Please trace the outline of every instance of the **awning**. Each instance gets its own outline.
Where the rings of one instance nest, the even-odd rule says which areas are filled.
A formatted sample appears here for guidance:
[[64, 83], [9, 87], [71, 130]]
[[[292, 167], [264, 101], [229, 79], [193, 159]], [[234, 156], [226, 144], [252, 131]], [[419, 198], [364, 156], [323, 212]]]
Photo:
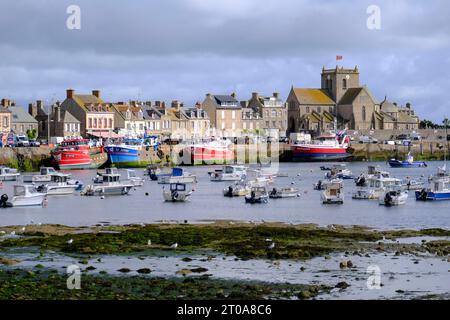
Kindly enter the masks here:
[[100, 132], [96, 132], [88, 133], [89, 135], [105, 139], [110, 138], [114, 139], [121, 138], [124, 136], [119, 134], [118, 134], [114, 132], [104, 131], [98, 131]]

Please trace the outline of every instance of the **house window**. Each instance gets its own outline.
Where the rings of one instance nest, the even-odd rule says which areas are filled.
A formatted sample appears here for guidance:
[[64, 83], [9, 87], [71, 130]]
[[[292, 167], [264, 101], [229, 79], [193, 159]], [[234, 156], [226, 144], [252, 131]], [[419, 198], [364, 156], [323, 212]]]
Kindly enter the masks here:
[[270, 122], [268, 121], [265, 122], [266, 128], [269, 128], [270, 124]]
[[[235, 130], [236, 129], [236, 125], [234, 121], [232, 123], [232, 130]], [[233, 110], [233, 112], [234, 112], [234, 111]]]
[[310, 113], [310, 107], [306, 107], [306, 113]]
[[321, 107], [318, 107], [317, 110], [318, 113], [321, 113], [322, 109]]
[[250, 130], [253, 130], [253, 122], [250, 122], [249, 127], [250, 125]]
[[96, 128], [97, 128], [97, 118], [94, 118], [93, 127]]
[[88, 121], [88, 127], [91, 128], [92, 128], [92, 118], [89, 118]]
[[276, 111], [274, 110], [272, 110], [271, 115], [272, 117], [276, 117]]
[[69, 131], [69, 127], [67, 123], [65, 124], [64, 125], [65, 129], [64, 129], [66, 132]]
[[[9, 125], [9, 120], [7, 116], [4, 116], [3, 119], [3, 127], [8, 127]], [[14, 126], [14, 131], [15, 129], [15, 124]]]
[[362, 121], [366, 121], [366, 108], [364, 105], [362, 108]]
[[221, 112], [221, 118], [224, 119], [225, 119], [225, 112], [223, 109]]
[[348, 89], [347, 88], [347, 79], [343, 79], [342, 84], [343, 91], [344, 90]]
[[232, 119], [235, 119], [236, 117], [236, 111], [232, 111]]
[[111, 119], [109, 119], [109, 128], [112, 128], [113, 126], [113, 120]]
[[103, 121], [103, 127], [105, 128], [109, 127], [107, 125], [107, 120], [106, 117]]
[[244, 120], [243, 125], [243, 129], [246, 130], [247, 128], [247, 124]]
[[222, 121], [221, 126], [222, 130], [226, 129], [225, 128], [225, 123], [223, 122]]
[[98, 128], [102, 128], [102, 119], [98, 119]]
[[23, 125], [21, 125], [21, 132], [25, 132], [25, 126]]
[[141, 122], [139, 125], [139, 130], [142, 131], [144, 126], [143, 125]]

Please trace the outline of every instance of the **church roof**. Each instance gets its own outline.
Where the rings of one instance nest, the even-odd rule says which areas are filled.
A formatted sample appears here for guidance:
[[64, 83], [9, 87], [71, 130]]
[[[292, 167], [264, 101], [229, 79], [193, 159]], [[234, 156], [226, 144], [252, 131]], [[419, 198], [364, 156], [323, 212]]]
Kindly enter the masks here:
[[359, 88], [351, 88], [347, 89], [345, 93], [342, 97], [339, 102], [340, 105], [345, 105], [352, 104], [353, 102], [363, 89], [362, 87], [357, 87]]
[[298, 101], [302, 105], [334, 105], [335, 103], [328, 94], [327, 90], [321, 89], [296, 88], [293, 88], [293, 91]]

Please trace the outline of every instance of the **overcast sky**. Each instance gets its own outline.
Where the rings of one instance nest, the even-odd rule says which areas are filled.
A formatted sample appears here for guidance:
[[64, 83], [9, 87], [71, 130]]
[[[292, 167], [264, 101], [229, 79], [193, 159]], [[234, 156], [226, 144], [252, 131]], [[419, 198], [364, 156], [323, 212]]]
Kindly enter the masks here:
[[[203, 98], [206, 93], [227, 93], [236, 92], [240, 100], [249, 99], [253, 90], [267, 95], [277, 90], [285, 99], [291, 86], [302, 87], [319, 87], [322, 66], [332, 67], [336, 66], [335, 55], [342, 55], [345, 59], [338, 64], [348, 67], [360, 66], [361, 82], [367, 85], [378, 100], [383, 100], [386, 94], [390, 100], [403, 104], [410, 101], [420, 117], [439, 121], [450, 114], [450, 24], [448, 20], [450, 2], [446, 0], [424, 1], [394, 1], [260, 0], [167, 0], [155, 1], [133, 0], [124, 1], [102, 0], [1, 0], [0, 5], [0, 97], [8, 97], [24, 105], [37, 99], [48, 100], [65, 98], [65, 89], [70, 87], [81, 93], [87, 93], [94, 89], [100, 89], [106, 102], [132, 99], [169, 101], [179, 99], [190, 105]], [[70, 30], [66, 27], [67, 7], [74, 4], [81, 8], [81, 30]], [[368, 5], [377, 5], [381, 10], [381, 30], [369, 30], [365, 23], [369, 16], [366, 12]]]

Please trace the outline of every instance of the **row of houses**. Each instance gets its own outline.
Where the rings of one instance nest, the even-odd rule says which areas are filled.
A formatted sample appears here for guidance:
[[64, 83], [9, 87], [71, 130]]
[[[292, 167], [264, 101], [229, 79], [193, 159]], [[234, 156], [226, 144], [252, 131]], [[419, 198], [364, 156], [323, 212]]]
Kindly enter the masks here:
[[17, 134], [25, 134], [31, 131], [36, 131], [40, 138], [57, 137], [88, 136], [104, 137], [129, 136], [140, 137], [152, 135], [176, 138], [198, 138], [206, 136], [235, 136], [252, 133], [285, 136], [292, 132], [306, 131], [321, 132], [333, 129], [335, 124], [353, 130], [389, 129], [400, 130], [418, 130], [419, 120], [409, 102], [404, 108], [386, 99], [380, 102], [373, 96], [367, 86], [360, 84], [358, 67], [351, 69], [337, 67], [332, 69], [322, 69], [320, 88], [299, 88], [292, 86], [286, 102], [276, 92], [268, 96], [263, 96], [254, 91], [248, 100], [239, 100], [235, 93], [227, 94], [206, 94], [204, 100], [191, 107], [184, 106], [183, 102], [176, 100], [167, 105], [164, 101], [145, 101], [107, 102], [103, 100], [100, 90], [94, 90], [89, 94], [81, 94], [67, 88], [65, 100], [45, 107], [41, 101], [29, 104], [28, 111], [7, 99], [1, 99], [0, 114], [3, 134], [12, 131]]

